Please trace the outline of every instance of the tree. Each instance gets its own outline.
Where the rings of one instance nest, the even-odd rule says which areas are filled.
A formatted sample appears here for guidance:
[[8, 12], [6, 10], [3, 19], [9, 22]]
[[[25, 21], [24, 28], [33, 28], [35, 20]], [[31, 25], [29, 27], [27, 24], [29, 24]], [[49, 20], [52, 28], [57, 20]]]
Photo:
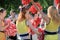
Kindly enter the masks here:
[[[18, 11], [19, 4], [20, 6], [21, 4], [21, 0], [0, 0], [0, 7], [6, 8], [7, 9], [7, 13], [9, 13], [10, 10], [13, 9], [17, 11]], [[39, 1], [43, 8], [43, 11], [46, 12], [47, 8], [51, 5], [53, 5], [53, 1], [55, 0], [39, 0]]]

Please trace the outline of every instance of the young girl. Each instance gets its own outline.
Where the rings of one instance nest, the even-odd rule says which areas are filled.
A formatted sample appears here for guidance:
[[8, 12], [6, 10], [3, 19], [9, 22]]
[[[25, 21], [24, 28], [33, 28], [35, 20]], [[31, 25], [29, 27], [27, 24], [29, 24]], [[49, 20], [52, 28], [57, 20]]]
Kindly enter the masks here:
[[[41, 20], [43, 19], [37, 18], [37, 14], [34, 16], [36, 16], [35, 19], [32, 19], [32, 18], [27, 21], [28, 22], [28, 26], [32, 29], [31, 30], [30, 32], [32, 36], [32, 40], [43, 40], [44, 38], [43, 34], [44, 36], [44, 31], [46, 27], [45, 24], [46, 26], [45, 21]], [[42, 33], [42, 35], [41, 35], [37, 36], [39, 35], [36, 35], [40, 33]]]
[[4, 31], [5, 27], [5, 24], [4, 19], [6, 15], [6, 10], [2, 8], [0, 8], [0, 40], [6, 40], [6, 36]]
[[[43, 30], [42, 30], [37, 26], [40, 25], [41, 20], [38, 15], [37, 12], [39, 11], [35, 9], [37, 8], [34, 7], [34, 5], [32, 5], [29, 10], [30, 12], [30, 14], [31, 12], [33, 16], [34, 15], [33, 19], [30, 19], [30, 23], [31, 23], [30, 25], [28, 21], [29, 26], [28, 24], [29, 28], [30, 26], [31, 28], [32, 40], [43, 40], [43, 37], [39, 39], [36, 37], [39, 37], [35, 34], [40, 34], [40, 31], [42, 34]], [[40, 4], [38, 2], [34, 3], [39, 7], [40, 10], [43, 10], [40, 8], [42, 8]], [[44, 26], [43, 28], [45, 28]], [[42, 35], [44, 35], [43, 33]], [[31, 26], [32, 26], [33, 27], [31, 27]], [[37, 29], [37, 30], [36, 31], [36, 29]]]
[[50, 18], [46, 18], [50, 20], [47, 21], [47, 25], [45, 33], [46, 31], [47, 35], [45, 35], [45, 39], [43, 40], [52, 40], [50, 39], [54, 40], [58, 40], [58, 27], [60, 24], [60, 20], [57, 10], [54, 6], [50, 6], [48, 9], [48, 14], [46, 15]]
[[[15, 36], [16, 34], [15, 35], [16, 31], [15, 28], [16, 30], [15, 24], [11, 25], [10, 24], [11, 21], [9, 21], [6, 19], [4, 19], [6, 15], [6, 10], [2, 8], [0, 10], [0, 32], [1, 30], [0, 34], [1, 32], [0, 36], [0, 40], [7, 40], [6, 37], [7, 36]], [[13, 31], [10, 30], [14, 29], [13, 30]], [[11, 22], [11, 24], [12, 24], [12, 23]], [[13, 27], [12, 28], [12, 26], [13, 26]], [[8, 29], [7, 30], [7, 28], [8, 28]], [[13, 32], [14, 32], [14, 33], [13, 34]], [[7, 35], [6, 36], [6, 34], [7, 34]]]
[[45, 30], [46, 34], [44, 40], [58, 40], [58, 35], [57, 30], [58, 32], [58, 27], [60, 24], [60, 18], [57, 10], [54, 6], [50, 6], [48, 9], [48, 11], [47, 16], [41, 12], [39, 8], [34, 4], [37, 8], [41, 14], [42, 16], [43, 14], [43, 17], [47, 24], [46, 26], [46, 30], [45, 28], [46, 32]]
[[[21, 40], [30, 40], [29, 33], [29, 29], [27, 25], [26, 24], [26, 17], [25, 16], [26, 12], [25, 8], [22, 8], [21, 6], [20, 11], [17, 22], [16, 21], [17, 32], [18, 34], [21, 38]], [[18, 39], [19, 39], [19, 38], [18, 37]]]
[[17, 17], [15, 10], [11, 10], [10, 12], [10, 16], [7, 18], [12, 19], [10, 20], [14, 23], [16, 23]]

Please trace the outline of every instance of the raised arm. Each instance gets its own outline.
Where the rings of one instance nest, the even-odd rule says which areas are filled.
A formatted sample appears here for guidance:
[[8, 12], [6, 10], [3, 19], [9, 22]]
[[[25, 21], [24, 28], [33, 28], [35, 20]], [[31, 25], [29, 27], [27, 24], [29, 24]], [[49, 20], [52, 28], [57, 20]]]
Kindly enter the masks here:
[[33, 27], [32, 23], [29, 21], [28, 20], [28, 25], [32, 30], [33, 31], [37, 34], [40, 35], [42, 33], [38, 32], [38, 29]]
[[46, 14], [42, 12], [38, 6], [37, 6], [33, 0], [31, 0], [32, 4], [35, 6], [38, 11], [38, 13], [42, 15], [42, 17], [46, 22], [47, 25], [49, 22], [49, 18]]
[[20, 21], [22, 17], [22, 6], [19, 6], [20, 11], [18, 16], [17, 20]]

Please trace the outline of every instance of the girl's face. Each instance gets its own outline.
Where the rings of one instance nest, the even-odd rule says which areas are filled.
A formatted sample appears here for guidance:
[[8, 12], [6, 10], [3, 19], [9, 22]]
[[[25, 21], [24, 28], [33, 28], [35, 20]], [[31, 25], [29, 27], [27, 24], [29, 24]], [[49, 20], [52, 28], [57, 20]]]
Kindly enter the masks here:
[[15, 16], [15, 12], [11, 12], [10, 14], [11, 16]]
[[4, 18], [6, 15], [6, 10], [4, 11], [0, 14], [0, 18], [3, 19], [4, 19]]
[[7, 13], [6, 14], [6, 10], [4, 11], [3, 12], [3, 19], [5, 17]]

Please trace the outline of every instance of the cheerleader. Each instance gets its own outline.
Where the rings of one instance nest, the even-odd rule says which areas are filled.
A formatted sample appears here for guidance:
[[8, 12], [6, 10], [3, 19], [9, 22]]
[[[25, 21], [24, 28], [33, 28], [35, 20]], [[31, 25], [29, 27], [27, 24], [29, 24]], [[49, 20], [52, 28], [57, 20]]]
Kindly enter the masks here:
[[[41, 22], [41, 18], [39, 18], [39, 16], [38, 16], [40, 13], [38, 14], [38, 10], [35, 8], [35, 6], [33, 5], [30, 7], [29, 11], [30, 11], [30, 13], [32, 13], [33, 17], [35, 18], [30, 21], [32, 23], [31, 34], [32, 34], [32, 40], [43, 40], [44, 38], [38, 39], [37, 37], [38, 37], [36, 34], [36, 33], [40, 33], [37, 31], [38, 30], [42, 33], [44, 31], [39, 28], [38, 25], [40, 25], [40, 22]], [[35, 2], [35, 5], [37, 5], [42, 12], [42, 6], [38, 2]], [[36, 31], [35, 29], [37, 29]], [[43, 33], [42, 35], [44, 35]], [[31, 24], [30, 25], [31, 26]], [[32, 29], [33, 28], [33, 29]], [[35, 29], [34, 29], [35, 28]], [[43, 28], [44, 29], [44, 28]], [[39, 30], [40, 29], [40, 30]], [[34, 30], [35, 30], [35, 31]], [[44, 36], [43, 36], [44, 37]]]
[[6, 10], [2, 8], [0, 8], [0, 40], [6, 40], [6, 36], [4, 31], [5, 27], [5, 19], [4, 19], [6, 15]]
[[[46, 33], [44, 40], [52, 40], [50, 39], [54, 40], [58, 40], [58, 28], [60, 24], [60, 20], [57, 9], [53, 6], [50, 6], [48, 9], [48, 13], [47, 16], [48, 16], [47, 20], [48, 18], [46, 28], [45, 30], [47, 31], [45, 31]], [[58, 24], [57, 22], [58, 20]]]
[[[33, 4], [37, 7], [37, 11], [38, 9], [39, 11], [43, 17], [43, 18], [46, 22], [47, 26], [46, 24], [46, 30], [45, 28], [46, 32], [45, 30], [46, 34], [44, 40], [58, 40], [58, 33], [57, 30], [58, 32], [58, 27], [60, 24], [60, 20], [58, 12], [56, 8], [57, 7], [51, 6], [49, 7], [47, 13], [48, 11], [47, 15], [46, 15], [40, 11], [39, 6], [38, 8], [35, 4]], [[33, 2], [34, 3], [34, 1], [32, 0]], [[57, 23], [57, 21], [58, 21], [58, 22]]]
[[26, 16], [25, 16], [26, 14], [26, 10], [23, 6], [23, 9], [21, 5], [20, 8], [20, 12], [18, 18], [18, 20], [16, 22], [17, 32], [19, 36], [19, 38], [17, 39], [24, 40], [30, 40], [29, 33], [29, 28], [26, 24]]
[[15, 11], [13, 10], [10, 11], [10, 16], [7, 18], [12, 19], [10, 20], [14, 23], [16, 23], [17, 17], [17, 15]]
[[[2, 8], [0, 8], [0, 28], [1, 26], [0, 31], [0, 40], [8, 40], [6, 39], [8, 35], [9, 36], [15, 36], [16, 34], [16, 27], [14, 23], [13, 26], [11, 22], [11, 25], [9, 25], [11, 21], [9, 21], [6, 19], [5, 18], [6, 14], [6, 10]], [[13, 28], [13, 32], [12, 30]], [[8, 28], [8, 29], [7, 30], [7, 28]]]
[[[28, 25], [31, 29], [31, 31], [30, 31], [32, 35], [32, 40], [43, 40], [44, 38], [44, 31], [46, 27], [45, 25], [46, 25], [43, 21], [42, 19], [40, 24], [39, 21], [39, 19], [36, 19], [35, 21], [31, 19], [29, 22], [29, 19], [27, 25], [28, 23]], [[39, 32], [40, 35], [38, 35]], [[34, 22], [31, 22], [32, 21]], [[38, 25], [38, 23], [39, 23], [39, 24]], [[41, 26], [38, 26], [39, 25]], [[41, 33], [43, 34], [40, 34]]]

